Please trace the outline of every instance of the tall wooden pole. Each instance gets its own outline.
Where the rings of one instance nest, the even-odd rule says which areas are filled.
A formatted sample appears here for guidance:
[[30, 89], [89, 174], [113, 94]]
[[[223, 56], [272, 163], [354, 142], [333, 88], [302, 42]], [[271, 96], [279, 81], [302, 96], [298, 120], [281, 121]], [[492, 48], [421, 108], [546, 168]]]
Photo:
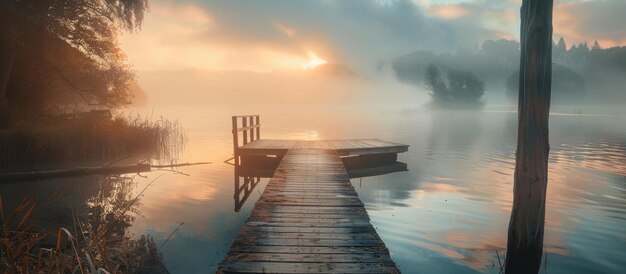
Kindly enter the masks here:
[[513, 204], [509, 226], [505, 270], [506, 274], [523, 273], [538, 273], [541, 263], [543, 244], [547, 183], [548, 175], [549, 137], [549, 115], [551, 91], [552, 31], [552, 20], [553, 0], [523, 0], [521, 11], [521, 49], [518, 115], [518, 138], [514, 179]]

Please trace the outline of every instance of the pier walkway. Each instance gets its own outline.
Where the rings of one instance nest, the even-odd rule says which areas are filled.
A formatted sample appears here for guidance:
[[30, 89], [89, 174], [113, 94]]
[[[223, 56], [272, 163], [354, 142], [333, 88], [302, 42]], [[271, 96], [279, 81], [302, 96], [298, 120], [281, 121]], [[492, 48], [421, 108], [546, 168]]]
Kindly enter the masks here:
[[[273, 145], [263, 145], [257, 134], [257, 140], [245, 141], [242, 147], [235, 146], [235, 157], [244, 157], [235, 162], [246, 162], [244, 155], [255, 157], [270, 155], [279, 158], [279, 163], [263, 193], [255, 205], [248, 219], [231, 246], [226, 257], [219, 265], [217, 273], [400, 273], [392, 259], [385, 245], [371, 224], [368, 214], [351, 183], [349, 174], [340, 156], [353, 155], [368, 155], [372, 157], [406, 151], [408, 146], [376, 140], [316, 141], [287, 141], [277, 146], [282, 141], [270, 141], [264, 143]], [[235, 123], [233, 133], [239, 132]]]

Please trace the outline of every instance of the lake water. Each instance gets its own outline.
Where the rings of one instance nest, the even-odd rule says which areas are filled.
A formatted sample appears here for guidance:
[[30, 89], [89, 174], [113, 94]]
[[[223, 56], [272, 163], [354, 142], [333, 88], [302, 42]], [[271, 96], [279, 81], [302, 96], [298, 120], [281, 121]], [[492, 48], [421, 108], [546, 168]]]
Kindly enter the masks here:
[[[417, 110], [340, 108], [336, 107], [253, 109], [253, 113], [196, 106], [153, 110], [180, 121], [186, 130], [189, 141], [180, 162], [211, 161], [210, 165], [181, 168], [189, 176], [168, 172], [146, 173], [147, 178], [135, 176], [122, 182], [131, 186], [135, 194], [154, 180], [141, 197], [138, 214], [131, 228], [134, 235], [149, 234], [161, 245], [182, 222], [182, 227], [174, 233], [161, 250], [168, 268], [172, 273], [204, 273], [214, 271], [230, 246], [265, 186], [267, 179], [262, 180], [239, 212], [234, 211], [233, 166], [223, 161], [232, 157], [231, 114], [261, 114], [262, 138], [314, 140], [352, 138], [376, 138], [410, 145], [409, 152], [399, 155], [399, 161], [407, 163], [409, 171], [351, 180], [370, 215], [373, 224], [389, 249], [393, 259], [404, 273], [499, 273], [498, 256], [502, 257], [506, 247], [506, 237], [512, 198], [517, 113], [513, 112], [442, 113]], [[545, 261], [541, 273], [622, 273], [626, 266], [626, 124], [624, 116], [569, 115], [553, 112], [550, 118], [551, 145], [545, 231]], [[41, 184], [45, 191], [66, 187], [87, 196], [113, 182], [101, 178], [60, 179]], [[25, 184], [9, 184], [1, 186], [2, 196], [16, 196], [25, 189]], [[65, 194], [64, 204], [79, 208], [86, 201], [70, 194]], [[55, 214], [47, 214], [43, 219], [55, 221]]]

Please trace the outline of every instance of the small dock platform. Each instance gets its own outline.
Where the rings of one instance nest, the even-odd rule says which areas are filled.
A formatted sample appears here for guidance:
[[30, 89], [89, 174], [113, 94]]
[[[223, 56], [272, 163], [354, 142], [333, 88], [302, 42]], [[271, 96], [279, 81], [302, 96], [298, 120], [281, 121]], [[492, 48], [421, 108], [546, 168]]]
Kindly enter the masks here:
[[339, 140], [299, 141], [301, 140], [273, 140], [259, 139], [246, 144], [238, 148], [238, 153], [242, 155], [285, 155], [289, 150], [296, 149], [314, 149], [331, 150], [335, 151], [338, 156], [350, 156], [376, 154], [399, 153], [405, 152], [409, 149], [407, 145], [385, 141], [377, 139], [361, 139]]
[[[362, 159], [369, 161], [379, 155], [387, 161], [396, 159], [388, 155], [406, 151], [409, 146], [377, 140], [293, 141], [261, 140], [258, 136], [243, 130], [244, 134], [253, 136], [240, 147], [235, 143], [235, 162], [254, 164], [260, 161], [258, 157], [276, 158], [278, 164], [268, 184], [222, 262], [218, 266], [217, 273], [396, 273], [400, 272], [391, 258], [388, 250], [370, 222], [369, 216], [350, 181], [350, 176], [342, 157], [367, 157]], [[258, 122], [258, 116], [237, 116], [232, 119], [246, 119], [254, 126], [254, 118]], [[234, 135], [241, 131], [234, 122]], [[261, 128], [245, 125], [248, 130]], [[245, 160], [248, 155], [254, 160]]]

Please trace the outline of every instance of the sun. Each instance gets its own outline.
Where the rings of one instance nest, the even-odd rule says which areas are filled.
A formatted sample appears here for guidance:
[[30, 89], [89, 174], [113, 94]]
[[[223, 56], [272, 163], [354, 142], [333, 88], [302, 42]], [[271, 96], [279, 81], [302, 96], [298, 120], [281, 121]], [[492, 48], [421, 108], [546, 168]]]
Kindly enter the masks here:
[[321, 65], [327, 64], [327, 61], [317, 56], [314, 52], [310, 51], [308, 51], [308, 61], [302, 65], [303, 69], [307, 70], [314, 69]]

